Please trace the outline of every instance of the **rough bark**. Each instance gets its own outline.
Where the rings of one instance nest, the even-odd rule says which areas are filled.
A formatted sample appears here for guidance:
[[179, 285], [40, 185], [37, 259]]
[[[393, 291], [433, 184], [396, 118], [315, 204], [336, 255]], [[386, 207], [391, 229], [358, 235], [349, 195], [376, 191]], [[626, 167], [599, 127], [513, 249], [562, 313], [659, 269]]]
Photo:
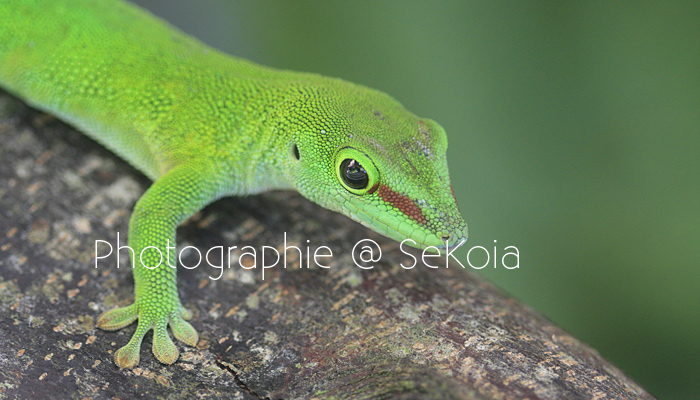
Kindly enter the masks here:
[[[133, 285], [125, 251], [118, 269], [114, 256], [95, 265], [95, 240], [106, 240], [116, 246], [116, 231], [125, 245], [130, 209], [149, 184], [147, 179], [105, 149], [51, 116], [33, 110], [6, 94], [0, 92], [0, 382], [0, 398], [71, 398], [200, 397], [254, 399], [260, 398], [543, 399], [649, 399], [653, 398], [595, 351], [480, 278], [453, 265], [433, 270], [420, 265], [409, 271], [399, 267], [411, 263], [394, 242], [380, 237], [343, 216], [326, 211], [289, 191], [218, 201], [188, 220], [178, 231], [180, 249], [190, 244], [204, 251], [214, 246], [283, 246], [284, 232], [289, 246], [329, 246], [334, 253], [328, 269], [299, 267], [298, 253], [290, 252], [286, 270], [280, 266], [265, 271], [264, 282], [260, 270], [246, 271], [235, 263], [216, 281], [219, 270], [203, 265], [193, 270], [180, 269], [179, 285], [184, 304], [195, 312], [193, 323], [202, 337], [196, 349], [180, 346], [181, 358], [171, 367], [158, 363], [150, 352], [150, 334], [144, 341], [140, 366], [132, 371], [121, 371], [112, 363], [112, 353], [127, 342], [135, 326], [111, 333], [95, 329], [94, 322], [101, 311], [131, 302]], [[352, 262], [352, 246], [366, 237], [377, 241], [384, 252], [372, 270], [361, 269]], [[191, 266], [197, 262], [192, 252], [182, 260]]]

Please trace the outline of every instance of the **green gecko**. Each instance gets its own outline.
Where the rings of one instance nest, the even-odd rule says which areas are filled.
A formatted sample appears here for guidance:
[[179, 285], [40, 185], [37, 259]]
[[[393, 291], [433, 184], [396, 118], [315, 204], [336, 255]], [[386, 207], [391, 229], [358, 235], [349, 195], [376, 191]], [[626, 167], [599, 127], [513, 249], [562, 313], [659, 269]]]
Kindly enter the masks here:
[[[139, 320], [131, 340], [114, 354], [119, 368], [133, 368], [139, 363], [141, 343], [146, 332], [154, 329], [152, 352], [161, 363], [172, 364], [180, 355], [167, 330], [169, 326], [175, 338], [191, 346], [198, 342], [198, 332], [187, 320], [192, 315], [181, 304], [176, 285], [176, 269], [160, 264], [160, 255], [154, 251], [140, 252], [148, 246], [175, 246], [176, 228], [191, 215], [222, 196], [240, 196], [275, 189], [293, 189], [322, 207], [342, 213], [389, 238], [420, 248], [458, 246], [467, 240], [467, 227], [458, 210], [450, 182], [446, 160], [447, 139], [443, 128], [432, 120], [416, 117], [388, 94], [336, 78], [269, 68], [221, 53], [188, 36], [145, 11], [119, 0], [17, 0], [0, 2], [0, 85], [35, 107], [58, 116], [119, 155], [155, 182], [136, 203], [129, 224], [129, 245], [137, 255], [133, 267], [135, 299], [132, 305], [108, 311], [99, 316], [97, 327], [114, 331]], [[168, 259], [175, 260], [173, 247]]]

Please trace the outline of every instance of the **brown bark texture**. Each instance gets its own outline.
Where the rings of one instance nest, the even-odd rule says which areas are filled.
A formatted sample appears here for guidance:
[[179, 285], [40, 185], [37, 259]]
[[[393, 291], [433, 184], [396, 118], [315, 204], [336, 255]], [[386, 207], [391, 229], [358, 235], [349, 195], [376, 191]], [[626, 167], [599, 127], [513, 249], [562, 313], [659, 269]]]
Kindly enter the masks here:
[[[290, 192], [274, 192], [257, 196], [221, 199], [195, 215], [178, 229], [179, 249], [192, 245], [204, 251], [216, 246], [253, 246], [260, 260], [262, 246], [273, 246], [284, 254], [284, 244], [299, 247], [304, 254], [289, 250], [287, 263], [265, 270], [264, 281], [260, 269], [245, 270], [232, 257], [231, 268], [217, 269], [203, 263], [195, 269], [179, 269], [178, 285], [183, 304], [194, 312], [193, 324], [201, 335], [195, 348], [179, 345], [182, 357], [170, 367], [157, 362], [150, 351], [151, 334], [144, 340], [139, 368], [121, 372], [112, 361], [113, 352], [127, 342], [136, 325], [113, 332], [100, 331], [93, 326], [100, 312], [133, 301], [133, 283], [126, 250], [118, 263], [114, 256], [95, 262], [96, 252], [108, 252], [96, 239], [116, 244], [116, 232], [120, 232], [120, 245], [126, 245], [128, 221], [134, 203], [150, 184], [145, 177], [98, 144], [49, 115], [34, 110], [4, 92], [0, 97], [0, 398], [157, 398], [308, 399], [650, 399], [654, 398], [592, 349], [526, 306], [512, 299], [479, 277], [455, 265], [431, 269], [420, 264], [409, 271], [399, 266], [412, 264], [410, 256], [401, 252], [397, 243], [373, 233], [341, 215], [329, 212]], [[353, 246], [364, 238], [376, 241], [383, 253], [372, 269], [360, 269], [353, 261]], [[306, 267], [307, 255], [323, 244], [332, 250], [333, 258], [318, 259], [330, 268]], [[182, 253], [185, 265], [196, 265], [196, 252]], [[228, 261], [215, 251], [208, 257], [212, 264]], [[267, 248], [267, 264], [275, 255]], [[242, 264], [252, 266], [251, 257]]]

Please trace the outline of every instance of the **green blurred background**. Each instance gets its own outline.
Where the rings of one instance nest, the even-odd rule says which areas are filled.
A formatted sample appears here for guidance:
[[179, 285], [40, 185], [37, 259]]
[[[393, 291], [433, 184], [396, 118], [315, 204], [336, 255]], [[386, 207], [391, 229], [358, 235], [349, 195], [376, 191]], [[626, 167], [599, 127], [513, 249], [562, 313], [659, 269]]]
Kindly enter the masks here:
[[[466, 248], [481, 245], [491, 249], [496, 239], [500, 255], [508, 244], [519, 247], [520, 269], [486, 268], [480, 273], [598, 350], [660, 399], [697, 399], [700, 388], [700, 2], [590, 2], [512, 1], [391, 2], [303, 1], [207, 2], [142, 0], [141, 4], [212, 46], [266, 65], [340, 77], [385, 91], [395, 97], [416, 114], [438, 120], [447, 131], [450, 143], [448, 156], [454, 188], [472, 234]], [[466, 261], [466, 249], [458, 257]]]

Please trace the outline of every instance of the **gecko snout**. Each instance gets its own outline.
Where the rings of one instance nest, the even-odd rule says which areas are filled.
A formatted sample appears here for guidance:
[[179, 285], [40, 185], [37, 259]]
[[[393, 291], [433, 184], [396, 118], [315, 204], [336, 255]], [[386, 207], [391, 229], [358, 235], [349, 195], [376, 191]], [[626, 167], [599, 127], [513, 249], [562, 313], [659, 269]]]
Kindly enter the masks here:
[[468, 231], [466, 225], [464, 228], [460, 229], [450, 232], [446, 232], [439, 235], [442, 243], [438, 248], [445, 249], [448, 245], [451, 249], [455, 249], [462, 246], [467, 240], [468, 236]]

